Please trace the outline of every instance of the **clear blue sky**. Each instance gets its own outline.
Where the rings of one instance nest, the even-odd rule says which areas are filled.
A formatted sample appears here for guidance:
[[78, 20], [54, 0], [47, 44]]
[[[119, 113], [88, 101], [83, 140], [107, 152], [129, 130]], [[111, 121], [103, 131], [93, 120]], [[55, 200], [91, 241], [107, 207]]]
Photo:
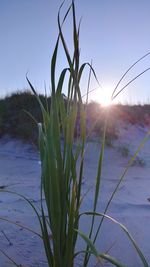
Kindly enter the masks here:
[[[81, 35], [81, 61], [89, 61], [93, 60], [93, 66], [106, 94], [111, 91], [121, 76], [133, 62], [145, 54], [150, 51], [150, 0], [76, 0], [76, 11], [78, 19], [82, 16]], [[62, 0], [0, 0], [0, 95], [3, 96], [17, 90], [22, 90], [28, 87], [25, 77], [27, 72], [30, 79], [35, 86], [38, 92], [44, 92], [44, 83], [45, 81], [48, 89], [50, 82], [50, 59], [58, 32], [57, 21], [57, 12]], [[150, 72], [147, 72], [126, 90], [117, 100], [126, 102], [136, 103], [150, 102]], [[129, 81], [133, 77], [150, 66], [150, 56], [144, 60], [127, 76], [122, 85]], [[69, 17], [64, 30], [68, 43], [71, 48], [71, 17]], [[63, 55], [61, 49], [59, 55], [58, 74], [61, 67], [66, 66]], [[71, 1], [66, 0], [62, 13], [64, 12]], [[93, 92], [91, 98], [95, 98], [100, 101], [99, 95]], [[91, 85], [91, 90], [98, 85], [92, 80]], [[83, 80], [83, 88], [87, 82]]]

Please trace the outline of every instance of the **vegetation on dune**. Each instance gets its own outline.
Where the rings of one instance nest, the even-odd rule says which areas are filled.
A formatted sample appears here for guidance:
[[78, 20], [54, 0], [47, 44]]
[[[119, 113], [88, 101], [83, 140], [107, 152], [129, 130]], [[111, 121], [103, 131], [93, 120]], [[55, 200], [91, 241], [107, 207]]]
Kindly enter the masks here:
[[[37, 144], [38, 136], [38, 130], [35, 121], [31, 118], [29, 114], [33, 116], [37, 122], [42, 122], [42, 113], [35, 97], [30, 90], [26, 90], [28, 91], [17, 92], [0, 100], [0, 137], [6, 134], [16, 138], [16, 137], [32, 143]], [[118, 137], [118, 128], [119, 122], [123, 122], [125, 124], [131, 123], [132, 124], [137, 124], [143, 126], [150, 126], [150, 104], [140, 105], [132, 105], [134, 106], [119, 104], [117, 104], [110, 107], [111, 112], [109, 112], [109, 116], [107, 124], [106, 137], [106, 144], [111, 144], [113, 140]], [[86, 114], [86, 126], [87, 134], [89, 137], [102, 137], [104, 126], [104, 122], [106, 114], [106, 108], [102, 107], [98, 102], [91, 102], [86, 105]], [[46, 106], [46, 100], [44, 95], [39, 95], [40, 99], [44, 106]], [[47, 97], [47, 102], [50, 110], [51, 97]], [[77, 123], [76, 125], [75, 136], [77, 136]], [[67, 100], [65, 97], [65, 106], [67, 106]], [[79, 120], [79, 114], [77, 121]], [[91, 129], [91, 124], [92, 126], [92, 132]]]
[[[11, 135], [11, 136], [16, 138], [17, 137], [30, 142], [37, 143], [37, 136], [38, 136], [36, 123], [35, 122], [29, 115], [30, 114], [38, 121], [42, 121], [42, 114], [38, 104], [33, 94], [31, 94], [31, 91], [26, 91], [22, 92], [17, 92], [12, 94], [12, 95], [0, 100], [0, 106], [1, 118], [0, 122], [1, 126], [1, 133], [0, 131], [1, 136], [6, 134]], [[41, 95], [39, 96], [43, 104], [45, 105], [45, 97]], [[49, 104], [50, 102], [50, 98], [47, 100]]]

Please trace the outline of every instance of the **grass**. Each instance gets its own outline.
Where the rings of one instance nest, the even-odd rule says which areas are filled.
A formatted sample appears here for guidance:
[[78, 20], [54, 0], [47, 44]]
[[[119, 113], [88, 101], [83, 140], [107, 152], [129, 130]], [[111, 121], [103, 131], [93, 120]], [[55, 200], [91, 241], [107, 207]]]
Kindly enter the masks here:
[[[128, 146], [124, 145], [122, 146], [120, 146], [118, 150], [121, 154], [123, 157], [127, 158], [131, 157], [131, 154]], [[146, 164], [143, 158], [142, 158], [138, 155], [137, 155], [132, 164], [132, 166], [135, 166], [144, 167]]]
[[133, 166], [145, 167], [146, 163], [145, 163], [144, 159], [138, 156], [137, 156], [133, 163]]
[[[135, 153], [128, 163], [128, 165], [122, 174], [115, 189], [112, 193], [103, 214], [97, 213], [97, 204], [101, 187], [101, 175], [102, 171], [105, 142], [108, 134], [114, 133], [115, 125], [109, 124], [107, 111], [103, 117], [102, 128], [95, 130], [101, 132], [101, 148], [99, 152], [99, 158], [95, 180], [95, 187], [93, 199], [93, 210], [80, 214], [80, 206], [82, 202], [82, 188], [84, 164], [84, 158], [86, 147], [86, 136], [87, 138], [86, 126], [88, 105], [82, 102], [82, 92], [80, 86], [80, 81], [84, 71], [85, 67], [89, 67], [89, 81], [92, 73], [97, 81], [95, 72], [91, 65], [87, 63], [80, 64], [80, 54], [79, 41], [80, 23], [77, 27], [74, 1], [68, 9], [61, 23], [60, 18], [61, 6], [58, 15], [58, 23], [59, 33], [51, 62], [51, 96], [50, 100], [46, 98], [44, 99], [37, 94], [33, 86], [27, 77], [28, 83], [35, 97], [27, 93], [26, 97], [30, 97], [26, 103], [26, 108], [39, 123], [37, 123], [39, 132], [38, 138], [41, 161], [41, 196], [40, 211], [26, 198], [20, 194], [18, 195], [26, 201], [32, 208], [36, 214], [41, 228], [41, 234], [38, 238], [42, 238], [49, 267], [74, 267], [75, 258], [81, 253], [84, 254], [82, 266], [88, 266], [91, 255], [94, 254], [98, 261], [104, 259], [114, 265], [120, 267], [125, 266], [124, 264], [106, 253], [100, 252], [96, 249], [95, 244], [104, 219], [107, 219], [119, 226], [125, 233], [133, 245], [138, 254], [143, 266], [148, 267], [147, 261], [136, 243], [128, 231], [122, 224], [106, 214], [110, 204], [126, 174], [140, 150], [146, 141], [149, 135], [144, 139]], [[73, 41], [74, 49], [71, 55], [62, 30], [63, 25], [66, 21], [70, 12], [72, 14], [73, 28]], [[57, 83], [55, 77], [56, 67], [59, 45], [62, 44], [68, 64], [61, 72]], [[81, 216], [90, 216], [92, 219], [88, 234], [86, 235], [80, 231], [79, 224]], [[85, 242], [85, 248], [81, 251], [77, 251], [76, 245], [79, 234]], [[36, 102], [35, 106], [39, 105], [41, 109], [37, 108], [35, 114], [30, 110], [29, 99]], [[64, 81], [67, 79], [68, 88], [67, 95], [67, 102], [63, 96]], [[9, 106], [8, 110], [14, 112], [11, 106], [11, 99], [7, 98], [7, 102]], [[118, 94], [116, 91], [122, 78], [113, 92], [112, 99]], [[98, 228], [95, 229], [95, 220], [98, 216], [99, 222]], [[20, 123], [18, 127], [21, 127], [23, 114], [18, 119]], [[13, 121], [10, 120], [10, 127], [15, 131]], [[19, 104], [13, 95], [13, 104], [17, 102], [17, 109]], [[108, 131], [107, 124], [110, 125], [111, 132]], [[46, 209], [44, 207], [43, 199], [45, 197]], [[77, 162], [79, 165], [79, 171], [77, 171]], [[86, 92], [89, 93], [89, 85]], [[79, 129], [76, 133], [77, 124]], [[12, 260], [15, 265], [19, 265]], [[77, 145], [74, 147], [75, 140]], [[65, 75], [69, 73], [69, 77]], [[10, 116], [8, 111], [7, 116]], [[12, 117], [15, 118], [15, 113]], [[26, 133], [27, 136], [31, 133]], [[6, 193], [16, 194], [11, 192]], [[31, 230], [24, 227], [27, 230]]]
[[[105, 140], [107, 129], [107, 113], [104, 120], [103, 134], [95, 184], [95, 193], [93, 199], [93, 211], [87, 215], [92, 215], [92, 220], [88, 237], [79, 231], [80, 208], [81, 200], [82, 185], [84, 162], [84, 156], [86, 136], [86, 107], [83, 103], [81, 95], [80, 80], [86, 65], [90, 67], [90, 76], [91, 70], [97, 80], [96, 75], [90, 64], [82, 64], [80, 67], [79, 38], [79, 29], [76, 24], [75, 7], [73, 2], [68, 10], [64, 18], [64, 22], [69, 12], [72, 11], [73, 25], [73, 37], [74, 49], [72, 57], [68, 52], [69, 50], [65, 41], [60, 20], [60, 9], [58, 15], [58, 21], [59, 33], [51, 64], [51, 86], [52, 90], [51, 101], [51, 107], [50, 112], [43, 106], [30, 81], [28, 80], [30, 87], [36, 96], [41, 108], [43, 116], [43, 125], [39, 125], [39, 141], [42, 165], [41, 200], [43, 192], [46, 200], [48, 219], [48, 223], [46, 220], [46, 215], [41, 202], [42, 218], [42, 228], [44, 244], [49, 266], [74, 266], [74, 260], [76, 249], [76, 242], [79, 233], [87, 243], [85, 250], [85, 256], [83, 260], [83, 266], [87, 266], [92, 252], [97, 257], [103, 257], [117, 266], [124, 266], [109, 255], [105, 256], [97, 252], [94, 245], [105, 215], [102, 215], [101, 223], [93, 240], [93, 236], [95, 217], [100, 215], [96, 212], [101, 182], [101, 177]], [[62, 43], [68, 63], [68, 68], [62, 70], [57, 86], [55, 80], [55, 71], [59, 42]], [[65, 107], [64, 101], [62, 97], [63, 81], [68, 70], [70, 75], [68, 82], [67, 109]], [[126, 229], [119, 223], [112, 219], [113, 222], [119, 224], [125, 231], [138, 253], [142, 261], [144, 266], [148, 265], [142, 253]], [[74, 140], [74, 133], [79, 112], [79, 144], [74, 152], [73, 148]], [[117, 186], [106, 207], [105, 214], [111, 201], [116, 192], [118, 187]], [[127, 170], [126, 169], [119, 181], [118, 186], [122, 181]], [[48, 236], [49, 231], [52, 235], [52, 241], [50, 242]], [[79, 159], [79, 176], [76, 167]], [[61, 143], [61, 133], [63, 136], [63, 143]]]

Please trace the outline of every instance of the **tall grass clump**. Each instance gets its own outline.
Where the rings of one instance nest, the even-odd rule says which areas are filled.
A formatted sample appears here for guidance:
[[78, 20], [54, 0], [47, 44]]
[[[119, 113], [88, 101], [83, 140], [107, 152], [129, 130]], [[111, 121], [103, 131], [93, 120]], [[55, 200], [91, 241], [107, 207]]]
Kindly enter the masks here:
[[[61, 23], [60, 18], [61, 6], [58, 15], [58, 23], [59, 33], [51, 60], [51, 105], [42, 102], [31, 83], [27, 77], [28, 82], [39, 103], [42, 114], [42, 123], [38, 123], [39, 135], [39, 146], [41, 161], [41, 208], [40, 212], [36, 208], [29, 200], [23, 197], [32, 207], [36, 213], [41, 227], [41, 234], [40, 238], [42, 238], [49, 267], [74, 267], [75, 258], [81, 253], [84, 254], [82, 266], [87, 267], [91, 254], [95, 255], [98, 261], [103, 259], [118, 267], [126, 266], [106, 253], [98, 252], [95, 246], [95, 242], [103, 222], [104, 218], [109, 220], [118, 225], [125, 233], [135, 248], [144, 266], [149, 267], [141, 251], [127, 229], [120, 223], [106, 214], [109, 206], [117, 190], [127, 171], [147, 137], [145, 138], [133, 157], [129, 162], [107, 204], [103, 214], [97, 212], [97, 203], [101, 186], [101, 177], [107, 122], [107, 116], [106, 116], [101, 144], [101, 149], [99, 153], [99, 159], [97, 169], [97, 174], [95, 180], [95, 193], [93, 199], [93, 210], [80, 214], [80, 207], [82, 200], [82, 189], [84, 162], [84, 156], [86, 145], [86, 106], [82, 100], [82, 92], [80, 87], [80, 83], [85, 67], [90, 67], [89, 80], [92, 72], [96, 79], [96, 75], [90, 63], [84, 63], [80, 65], [80, 54], [79, 43], [80, 23], [77, 27], [74, 2], [72, 2]], [[62, 29], [65, 22], [71, 11], [73, 22], [73, 55], [70, 54]], [[62, 44], [68, 66], [61, 71], [59, 78], [57, 82], [55, 76], [59, 45]], [[82, 216], [88, 216], [92, 217], [89, 233], [86, 235], [79, 230], [79, 221]], [[81, 251], [77, 251], [77, 241], [79, 234], [85, 241], [85, 248]], [[67, 85], [67, 103], [63, 96], [63, 87]], [[98, 227], [95, 232], [95, 217], [100, 218]], [[112, 100], [117, 94], [117, 86], [112, 96]], [[45, 197], [46, 207], [42, 202]], [[79, 128], [77, 135], [76, 133], [77, 124]], [[89, 91], [89, 86], [88, 84], [87, 95]], [[75, 136], [76, 135], [76, 144], [75, 141]]]
[[[137, 251], [142, 261], [144, 266], [148, 265], [142, 253], [129, 233], [126, 228], [110, 217], [105, 214], [112, 199], [117, 190], [113, 192], [104, 214], [98, 214], [96, 211], [100, 187], [102, 166], [104, 150], [106, 127], [107, 122], [105, 122], [101, 147], [97, 169], [97, 173], [95, 185], [95, 194], [93, 200], [93, 211], [88, 213], [80, 214], [80, 209], [82, 189], [82, 185], [84, 162], [84, 155], [86, 143], [86, 107], [82, 100], [82, 94], [80, 86], [80, 81], [85, 67], [88, 66], [90, 69], [89, 79], [92, 72], [97, 80], [93, 67], [88, 63], [80, 64], [79, 34], [80, 30], [80, 23], [77, 28], [74, 2], [72, 2], [64, 17], [62, 24], [60, 21], [60, 9], [58, 15], [58, 20], [59, 34], [51, 61], [51, 105], [50, 110], [44, 107], [29, 80], [28, 81], [31, 88], [38, 100], [43, 114], [43, 123], [39, 125], [39, 144], [41, 159], [41, 210], [42, 214], [41, 225], [43, 240], [49, 266], [56, 267], [74, 267], [74, 259], [80, 252], [76, 253], [76, 243], [79, 234], [86, 242], [86, 246], [84, 252], [85, 256], [83, 262], [83, 266], [87, 266], [89, 261], [90, 255], [93, 254], [99, 259], [105, 259], [113, 264], [117, 266], [124, 266], [108, 254], [98, 253], [94, 245], [104, 217], [108, 218], [119, 225], [126, 233]], [[69, 12], [72, 12], [73, 26], [73, 42], [74, 50], [71, 56], [61, 28], [67, 17]], [[61, 43], [63, 47], [68, 64], [68, 67], [63, 69], [59, 78], [58, 83], [56, 83], [55, 74], [59, 43]], [[82, 215], [87, 215], [92, 216], [92, 221], [88, 237], [79, 231], [79, 220]], [[64, 82], [66, 77], [66, 73], [70, 73], [67, 84], [67, 106], [65, 106], [64, 99], [62, 95]], [[99, 227], [95, 236], [92, 241], [95, 220], [95, 216], [102, 216]], [[74, 138], [77, 122], [79, 123], [78, 142], [74, 147]], [[42, 199], [43, 193], [46, 203], [47, 211], [43, 208]], [[115, 97], [116, 90], [114, 90], [112, 98]], [[77, 161], [79, 164], [79, 171], [77, 171]], [[124, 178], [124, 172], [119, 182]], [[89, 90], [88, 86], [87, 95]], [[50, 233], [51, 239], [49, 237]]]
[[[115, 190], [106, 206], [104, 214], [97, 213], [97, 203], [100, 189], [102, 165], [103, 159], [107, 121], [107, 115], [104, 125], [103, 134], [95, 184], [95, 194], [93, 198], [93, 208], [92, 212], [80, 214], [80, 210], [82, 189], [82, 184], [84, 164], [84, 155], [86, 143], [86, 107], [82, 100], [82, 94], [80, 86], [80, 81], [86, 66], [90, 67], [89, 80], [92, 72], [97, 81], [95, 71], [89, 63], [84, 63], [80, 65], [80, 52], [79, 43], [80, 23], [77, 27], [74, 2], [72, 2], [61, 23], [60, 16], [61, 6], [58, 15], [58, 23], [59, 33], [51, 62], [51, 104], [50, 108], [44, 106], [31, 83], [27, 78], [28, 82], [40, 105], [43, 117], [43, 123], [38, 125], [39, 129], [39, 145], [41, 160], [41, 210], [42, 216], [40, 220], [43, 241], [49, 266], [54, 267], [73, 267], [75, 257], [82, 252], [80, 251], [76, 253], [76, 243], [79, 234], [85, 240], [86, 244], [84, 252], [83, 266], [87, 266], [92, 253], [99, 259], [104, 259], [116, 266], [123, 266], [121, 262], [106, 254], [97, 252], [94, 244], [96, 240], [103, 221], [105, 217], [120, 226], [133, 244], [143, 263], [143, 266], [148, 266], [145, 258], [132, 237], [124, 226], [106, 214], [108, 207], [136, 154], [134, 156], [129, 163], [129, 165], [122, 175]], [[73, 46], [74, 50], [72, 55], [70, 54], [62, 29], [64, 23], [70, 11], [72, 13], [73, 25]], [[62, 44], [68, 64], [67, 68], [63, 69], [56, 84], [55, 76], [56, 66], [59, 44]], [[87, 216], [92, 216], [92, 220], [88, 236], [79, 231], [79, 221], [82, 215]], [[67, 75], [69, 72], [69, 77], [67, 83], [67, 105], [65, 105], [63, 94], [63, 89]], [[95, 217], [101, 216], [100, 224], [93, 239]], [[74, 147], [75, 139], [74, 139], [77, 123], [79, 128], [77, 137], [78, 141]], [[117, 86], [112, 94], [112, 99], [117, 96]], [[42, 201], [44, 195], [46, 203], [46, 210], [44, 209]], [[77, 172], [77, 161], [79, 165], [79, 169]], [[89, 91], [89, 84], [88, 82], [87, 95]]]

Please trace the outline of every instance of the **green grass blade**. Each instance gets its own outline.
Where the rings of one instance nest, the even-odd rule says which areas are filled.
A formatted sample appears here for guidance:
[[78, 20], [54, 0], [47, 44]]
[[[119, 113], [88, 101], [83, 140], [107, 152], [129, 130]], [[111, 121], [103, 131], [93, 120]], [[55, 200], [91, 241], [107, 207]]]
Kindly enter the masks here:
[[[88, 79], [87, 91], [86, 104], [87, 106], [88, 104], [88, 100], [90, 87], [91, 75], [91, 73], [92, 71], [90, 67]], [[91, 67], [92, 65], [92, 59], [91, 61]]]
[[[60, 31], [59, 35], [57, 39], [57, 40], [54, 51], [52, 58], [51, 65], [51, 79], [52, 93], [56, 92], [55, 91], [55, 75], [56, 63], [58, 48], [59, 41], [61, 34], [60, 35], [61, 31]], [[62, 27], [67, 17], [69, 12], [70, 12], [71, 6], [71, 4], [67, 11], [64, 17], [61, 26], [59, 23], [60, 30], [61, 30]], [[65, 1], [64, 0], [60, 7], [59, 11], [59, 13], [61, 9]], [[60, 20], [59, 21], [60, 23]]]
[[136, 61], [136, 62], [133, 63], [122, 76], [119, 81], [115, 87], [115, 89], [113, 91], [111, 98], [112, 100], [114, 98], [115, 92], [116, 92], [118, 87], [124, 78], [133, 67], [145, 58], [150, 55], [150, 52], [147, 53]]
[[[115, 195], [116, 194], [119, 187], [128, 171], [130, 167], [133, 163], [136, 157], [148, 139], [150, 135], [150, 132], [148, 132], [146, 136], [143, 139], [141, 143], [131, 159], [129, 161], [127, 166], [123, 172], [119, 180], [119, 181], [116, 186], [108, 202], [107, 203], [106, 207], [104, 211], [104, 214], [106, 214], [109, 207]], [[94, 239], [94, 244], [96, 240], [102, 224], [104, 219], [104, 217], [103, 217], [100, 223]]]
[[9, 259], [9, 260], [14, 266], [19, 267], [26, 267], [17, 263], [8, 255], [7, 256], [7, 252], [6, 254], [3, 250], [0, 249], [0, 251], [5, 257]]
[[62, 94], [62, 90], [64, 82], [65, 76], [67, 71], [69, 71], [69, 68], [67, 68], [63, 69], [63, 71], [61, 73], [57, 87], [56, 94], [58, 95]]
[[58, 36], [54, 51], [51, 62], [51, 80], [52, 94], [55, 93], [55, 74], [56, 62], [58, 49], [59, 39], [59, 38]]
[[37, 210], [30, 200], [23, 195], [12, 191], [6, 190], [0, 190], [0, 193], [6, 193], [18, 196], [25, 200], [31, 207], [34, 211], [37, 216], [38, 219], [41, 226], [41, 221], [40, 216]]
[[102, 87], [97, 77], [96, 73], [94, 69], [90, 63], [86, 62], [87, 63], [83, 63], [80, 68], [79, 71], [78, 78], [78, 82], [80, 82], [83, 72], [86, 66], [88, 66], [91, 70], [93, 74], [95, 79], [97, 82], [99, 86], [99, 87], [103, 88]]
[[88, 247], [94, 255], [98, 258], [99, 256], [99, 254], [95, 247], [93, 243], [88, 237], [89, 236], [87, 236], [82, 232], [78, 230], [75, 229], [78, 233], [84, 240], [86, 243]]
[[40, 105], [42, 112], [46, 111], [45, 110], [45, 109], [40, 99], [40, 98], [36, 92], [36, 90], [34, 88], [32, 84], [28, 78], [27, 76], [26, 78], [28, 83], [32, 91], [36, 97]]
[[[106, 115], [104, 128], [102, 141], [101, 148], [99, 158], [97, 173], [96, 179], [95, 190], [94, 200], [93, 211], [94, 212], [96, 211], [97, 203], [99, 195], [101, 179], [102, 169], [103, 160], [104, 152], [105, 142], [105, 138], [107, 123], [107, 117]], [[93, 213], [91, 225], [89, 233], [89, 238], [91, 239], [94, 227], [95, 217], [95, 213]], [[90, 254], [89, 256], [88, 251], [89, 250], [88, 247], [86, 248], [87, 252], [85, 255], [84, 261], [84, 265], [87, 266]]]
[[120, 267], [129, 267], [121, 263], [111, 256], [107, 254], [100, 254], [99, 257], [105, 260], [106, 260], [115, 266]]
[[[62, 32], [60, 20], [60, 13], [62, 6], [60, 6], [58, 14], [58, 24], [60, 37], [64, 48], [64, 50], [66, 54], [67, 59], [70, 67], [71, 65], [73, 68], [71, 58], [69, 53], [68, 48], [67, 46]], [[70, 11], [70, 7], [68, 10]]]
[[54, 259], [53, 254], [50, 243], [50, 238], [47, 227], [46, 221], [46, 217], [44, 213], [43, 206], [42, 207], [42, 222], [43, 222], [41, 230], [42, 230], [43, 242], [45, 250], [45, 251], [49, 265], [50, 266], [54, 266]]
[[132, 79], [124, 86], [115, 94], [113, 95], [112, 100], [114, 100], [123, 90], [138, 78], [145, 73], [150, 70], [150, 68], [148, 68], [146, 69], [140, 73]]
[[98, 262], [101, 262], [101, 259], [104, 259], [116, 266], [119, 267], [128, 267], [124, 265], [109, 255], [105, 254], [99, 254], [95, 247], [93, 243], [83, 232], [79, 231], [77, 231], [78, 233], [83, 239], [86, 243], [89, 249], [90, 249], [90, 253], [91, 253], [97, 258]]
[[20, 227], [36, 235], [41, 238], [43, 237], [38, 233], [28, 227], [21, 224], [15, 222], [11, 220], [6, 218], [0, 217], [0, 220], [7, 222], [14, 225], [18, 227]]
[[[119, 222], [115, 219], [110, 216], [106, 215], [105, 213], [89, 212], [84, 212], [86, 213], [81, 213], [80, 216], [87, 215], [94, 216], [92, 215], [96, 216], [99, 216], [103, 218], [107, 218], [108, 219], [119, 226], [125, 233], [133, 245], [137, 252], [142, 262], [144, 267], [149, 267], [149, 266], [142, 252], [138, 246], [134, 239], [131, 235], [127, 229], [123, 224]], [[94, 246], [94, 241], [93, 244]]]
[[78, 72], [79, 66], [79, 41], [77, 28], [76, 23], [76, 19], [75, 8], [74, 3], [72, 0], [72, 5], [73, 21], [73, 28], [74, 44], [74, 50], [75, 66], [75, 71]]

